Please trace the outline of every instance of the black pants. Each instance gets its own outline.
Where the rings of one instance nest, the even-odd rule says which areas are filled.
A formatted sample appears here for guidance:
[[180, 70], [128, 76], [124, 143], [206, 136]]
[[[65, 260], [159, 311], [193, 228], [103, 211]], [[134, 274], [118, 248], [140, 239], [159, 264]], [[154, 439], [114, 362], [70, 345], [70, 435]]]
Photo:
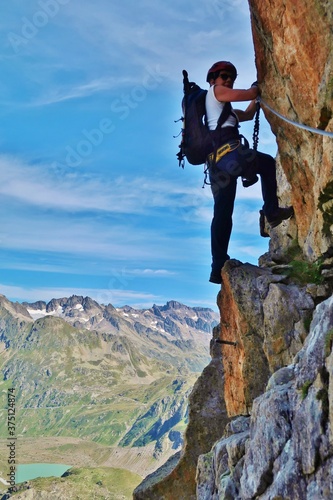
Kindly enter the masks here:
[[214, 213], [211, 225], [211, 241], [212, 263], [212, 271], [219, 273], [225, 262], [229, 259], [228, 250], [232, 227], [232, 218], [236, 193], [237, 181], [237, 177], [259, 174], [261, 178], [262, 195], [264, 203], [263, 208], [265, 215], [268, 216], [274, 212], [278, 207], [276, 173], [276, 166], [274, 158], [269, 155], [242, 147], [240, 147], [226, 155], [214, 166], [209, 169], [209, 174], [212, 192], [214, 199]]

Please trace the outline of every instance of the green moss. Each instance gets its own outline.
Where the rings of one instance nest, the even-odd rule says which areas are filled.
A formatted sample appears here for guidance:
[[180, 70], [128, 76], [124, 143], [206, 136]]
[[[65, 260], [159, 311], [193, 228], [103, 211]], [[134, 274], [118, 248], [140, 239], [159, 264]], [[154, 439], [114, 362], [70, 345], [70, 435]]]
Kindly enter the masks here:
[[316, 396], [316, 399], [322, 402], [322, 409], [325, 414], [327, 414], [329, 410], [329, 403], [328, 390], [324, 388], [319, 390]]
[[325, 355], [327, 358], [330, 354], [332, 350], [333, 340], [333, 329], [331, 329], [326, 333], [325, 340]]
[[287, 251], [285, 255], [286, 260], [288, 263], [289, 269], [283, 270], [284, 274], [298, 284], [303, 285], [309, 283], [320, 284], [323, 282], [323, 278], [321, 274], [322, 266], [322, 259], [318, 259], [317, 261], [312, 263], [308, 261], [304, 258], [304, 254], [297, 241], [298, 240], [293, 240]]
[[287, 257], [288, 261], [291, 261], [302, 258], [303, 254], [301, 247], [299, 245], [298, 241], [295, 239], [293, 239], [287, 250], [286, 255], [286, 259]]
[[312, 381], [307, 380], [303, 385], [301, 389], [301, 397], [303, 401], [306, 397], [307, 397], [309, 389], [312, 384]]
[[309, 333], [312, 320], [312, 313], [306, 316], [303, 321], [304, 328], [307, 333]]
[[314, 263], [310, 263], [303, 260], [294, 260], [289, 263], [291, 269], [289, 272], [289, 277], [293, 278], [296, 283], [302, 284], [313, 283], [318, 285], [323, 283], [323, 278], [321, 272], [322, 260], [320, 259]]

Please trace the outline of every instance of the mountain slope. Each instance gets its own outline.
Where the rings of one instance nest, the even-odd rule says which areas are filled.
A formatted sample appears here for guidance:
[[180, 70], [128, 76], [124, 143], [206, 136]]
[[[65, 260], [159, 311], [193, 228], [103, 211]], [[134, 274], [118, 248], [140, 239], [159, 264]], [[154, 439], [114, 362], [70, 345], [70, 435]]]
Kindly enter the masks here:
[[[114, 466], [114, 448], [135, 447], [149, 450], [147, 459], [142, 465], [144, 471], [153, 469], [182, 445], [182, 435], [187, 419], [187, 398], [198, 375], [207, 362], [212, 326], [217, 323], [217, 314], [208, 309], [188, 307], [173, 301], [145, 310], [137, 310], [127, 306], [117, 309], [110, 305], [101, 305], [89, 298], [76, 296], [31, 304], [14, 304], [0, 295], [0, 338], [2, 354], [0, 362], [3, 378], [1, 383], [0, 430], [2, 437], [7, 433], [5, 415], [7, 388], [14, 387], [16, 395], [17, 427], [16, 431], [20, 440], [55, 438], [74, 438], [88, 440], [106, 447], [107, 453], [95, 465], [102, 465], [107, 462]], [[137, 461], [133, 471], [141, 473], [140, 466]], [[64, 462], [68, 463], [68, 454], [64, 453]]]

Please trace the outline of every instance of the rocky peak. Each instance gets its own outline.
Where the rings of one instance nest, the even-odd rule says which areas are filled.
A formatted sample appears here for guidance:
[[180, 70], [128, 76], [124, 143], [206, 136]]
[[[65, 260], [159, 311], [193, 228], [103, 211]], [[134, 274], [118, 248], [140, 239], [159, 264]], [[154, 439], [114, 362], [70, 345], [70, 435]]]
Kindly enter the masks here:
[[116, 333], [121, 330], [128, 331], [134, 329], [144, 335], [148, 332], [165, 336], [171, 336], [182, 341], [193, 339], [193, 332], [197, 332], [206, 346], [209, 341], [206, 333], [211, 333], [213, 328], [218, 322], [218, 314], [208, 308], [194, 309], [175, 301], [171, 301], [163, 306], [154, 305], [149, 309], [136, 309], [127, 305], [120, 308], [116, 308], [110, 304], [106, 305], [99, 304], [89, 297], [74, 295], [68, 298], [53, 299], [47, 303], [40, 301], [32, 303], [24, 303], [23, 309], [29, 318], [37, 319], [47, 316], [57, 316], [68, 322], [75, 327], [84, 327], [84, 328]]
[[30, 317], [26, 310], [26, 308], [21, 304], [17, 302], [14, 303], [9, 301], [5, 296], [0, 294], [0, 307], [6, 310], [11, 314], [12, 314], [18, 319], [20, 319], [25, 321], [29, 321]]
[[182, 304], [176, 301], [172, 300], [173, 301], [168, 301], [165, 306], [162, 307], [162, 310], [175, 309], [181, 309], [186, 307]]
[[60, 298], [58, 299], [53, 299], [47, 303], [46, 307], [46, 311], [47, 313], [51, 313], [62, 307], [67, 303], [68, 299], [69, 298]]
[[162, 311], [161, 313], [161, 308], [155, 304], [154, 304], [152, 308], [152, 310], [153, 314], [161, 318], [163, 318]]

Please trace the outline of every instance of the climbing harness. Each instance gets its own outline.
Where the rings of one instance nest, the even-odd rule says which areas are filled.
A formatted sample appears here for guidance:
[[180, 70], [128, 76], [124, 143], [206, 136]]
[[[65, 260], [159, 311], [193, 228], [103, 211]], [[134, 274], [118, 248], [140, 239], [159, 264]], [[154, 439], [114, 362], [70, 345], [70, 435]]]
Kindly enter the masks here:
[[[225, 144], [220, 147], [214, 152], [209, 154], [207, 158], [206, 165], [204, 172], [205, 177], [204, 178], [203, 187], [208, 184], [207, 179], [208, 175], [208, 171], [211, 166], [217, 163], [223, 156], [232, 151], [236, 149], [240, 146], [241, 142], [240, 140], [236, 140]], [[259, 140], [259, 128], [260, 104], [260, 100], [258, 97], [256, 100], [256, 109], [254, 122], [253, 141], [253, 150], [257, 151], [258, 144]], [[250, 178], [242, 177], [242, 183], [244, 187], [248, 187], [253, 185], [259, 180], [257, 176], [254, 171], [250, 174]], [[240, 138], [244, 139], [246, 148], [250, 148], [248, 142], [244, 136], [240, 135]]]
[[216, 163], [226, 154], [234, 150], [240, 145], [240, 141], [239, 140], [228, 143], [227, 143], [218, 148], [216, 152], [216, 158], [215, 156], [215, 152], [212, 153], [208, 155], [207, 159], [210, 163], [211, 162], [215, 161]]
[[259, 98], [261, 103], [274, 114], [283, 120], [295, 126], [313, 133], [333, 138], [333, 132], [330, 132], [316, 128], [315, 128], [293, 121], [276, 111], [270, 106], [261, 98]]

